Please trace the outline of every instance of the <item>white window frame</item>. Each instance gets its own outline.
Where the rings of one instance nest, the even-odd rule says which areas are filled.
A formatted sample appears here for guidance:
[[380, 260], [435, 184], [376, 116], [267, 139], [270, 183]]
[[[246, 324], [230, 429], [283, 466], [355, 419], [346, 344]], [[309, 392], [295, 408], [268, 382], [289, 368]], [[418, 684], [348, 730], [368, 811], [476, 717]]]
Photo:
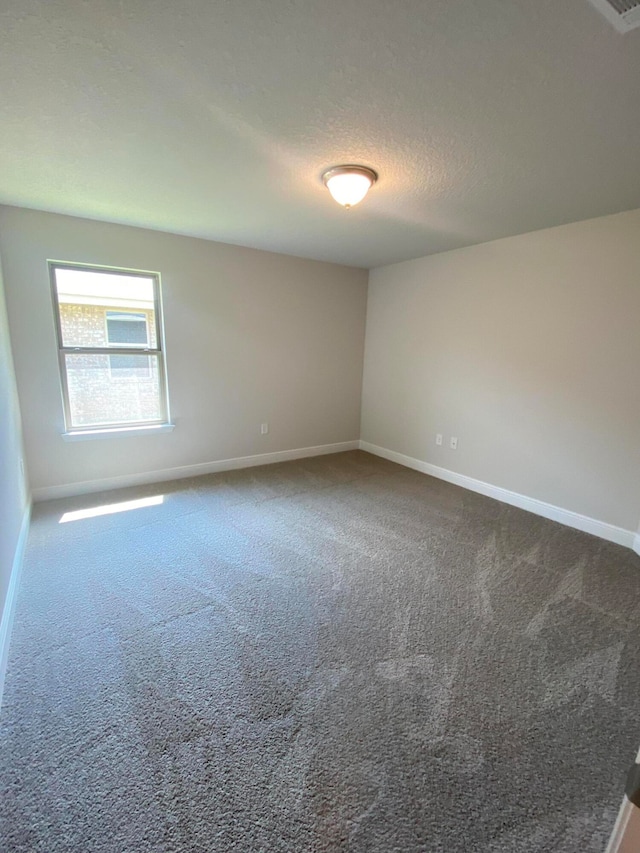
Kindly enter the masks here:
[[[88, 436], [93, 432], [97, 437], [111, 433], [134, 434], [138, 429], [142, 430], [172, 427], [169, 420], [169, 413], [163, 331], [163, 321], [160, 279], [160, 273], [103, 266], [54, 261], [48, 261], [51, 286], [58, 351], [58, 357], [66, 435]], [[56, 271], [60, 269], [68, 269], [109, 274], [130, 276], [151, 279], [153, 284], [156, 346], [127, 345], [121, 346], [107, 343], [104, 347], [64, 346], [56, 280]], [[160, 417], [156, 419], [123, 422], [117, 421], [93, 425], [73, 425], [71, 414], [66, 363], [66, 358], [68, 354], [107, 355], [137, 355], [146, 354], [157, 357], [158, 368]], [[147, 317], [147, 334], [149, 343], [149, 330]]]

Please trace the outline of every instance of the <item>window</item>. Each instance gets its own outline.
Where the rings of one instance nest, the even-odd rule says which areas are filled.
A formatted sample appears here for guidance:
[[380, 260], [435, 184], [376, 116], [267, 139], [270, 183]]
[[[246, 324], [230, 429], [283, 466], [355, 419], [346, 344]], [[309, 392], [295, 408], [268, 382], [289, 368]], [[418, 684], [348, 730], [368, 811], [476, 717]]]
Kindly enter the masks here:
[[[148, 348], [149, 342], [147, 319], [145, 313], [106, 311], [106, 333], [109, 346], [123, 346]], [[141, 359], [136, 355], [109, 355], [109, 363], [112, 379], [129, 378], [133, 376], [143, 376], [147, 379], [150, 375], [151, 365], [149, 359]]]
[[141, 312], [119, 312], [106, 310], [107, 341], [109, 345], [137, 346], [145, 348], [149, 346], [147, 319], [146, 314]]
[[50, 263], [53, 297], [58, 337], [59, 358], [67, 432], [166, 424], [168, 415], [163, 348], [159, 277], [154, 274]]

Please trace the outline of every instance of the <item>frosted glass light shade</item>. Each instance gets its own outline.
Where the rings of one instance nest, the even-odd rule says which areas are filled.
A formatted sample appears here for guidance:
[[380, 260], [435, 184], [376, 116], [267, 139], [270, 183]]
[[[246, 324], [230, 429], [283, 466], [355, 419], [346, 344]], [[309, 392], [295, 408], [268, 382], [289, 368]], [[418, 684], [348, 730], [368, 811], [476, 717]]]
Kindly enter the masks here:
[[373, 170], [360, 166], [339, 166], [331, 169], [324, 173], [323, 180], [333, 198], [347, 209], [361, 201], [366, 195], [370, 188], [377, 179], [377, 175]]

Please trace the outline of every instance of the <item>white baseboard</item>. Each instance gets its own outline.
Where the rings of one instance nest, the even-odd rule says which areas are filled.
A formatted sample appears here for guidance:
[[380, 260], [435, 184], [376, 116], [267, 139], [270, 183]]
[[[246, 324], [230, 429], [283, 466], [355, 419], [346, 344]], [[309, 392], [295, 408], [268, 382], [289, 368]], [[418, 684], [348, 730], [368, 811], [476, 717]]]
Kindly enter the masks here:
[[0, 706], [1, 706], [11, 633], [13, 622], [18, 589], [29, 528], [31, 509], [30, 504], [25, 510], [14, 554], [9, 582], [0, 622]]
[[36, 488], [31, 489], [34, 502], [74, 496], [100, 491], [173, 480], [236, 469], [266, 465], [286, 461], [359, 449], [361, 443], [357, 440], [282, 451], [214, 461], [109, 478]]
[[640, 554], [640, 536], [629, 530], [532, 498], [414, 458], [361, 440], [360, 448], [365, 451], [429, 475], [528, 511], [535, 514], [607, 540], [633, 549]]

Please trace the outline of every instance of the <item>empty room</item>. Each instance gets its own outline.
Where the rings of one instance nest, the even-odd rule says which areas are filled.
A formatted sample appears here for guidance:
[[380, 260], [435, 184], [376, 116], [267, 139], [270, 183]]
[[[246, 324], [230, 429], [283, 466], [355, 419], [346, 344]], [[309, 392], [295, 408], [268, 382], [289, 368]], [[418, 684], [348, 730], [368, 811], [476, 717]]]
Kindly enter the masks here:
[[0, 15], [0, 850], [10, 853], [634, 853], [640, 851], [640, 113], [640, 0], [399, 0], [235, 0], [184, 1], [2, 0]]

